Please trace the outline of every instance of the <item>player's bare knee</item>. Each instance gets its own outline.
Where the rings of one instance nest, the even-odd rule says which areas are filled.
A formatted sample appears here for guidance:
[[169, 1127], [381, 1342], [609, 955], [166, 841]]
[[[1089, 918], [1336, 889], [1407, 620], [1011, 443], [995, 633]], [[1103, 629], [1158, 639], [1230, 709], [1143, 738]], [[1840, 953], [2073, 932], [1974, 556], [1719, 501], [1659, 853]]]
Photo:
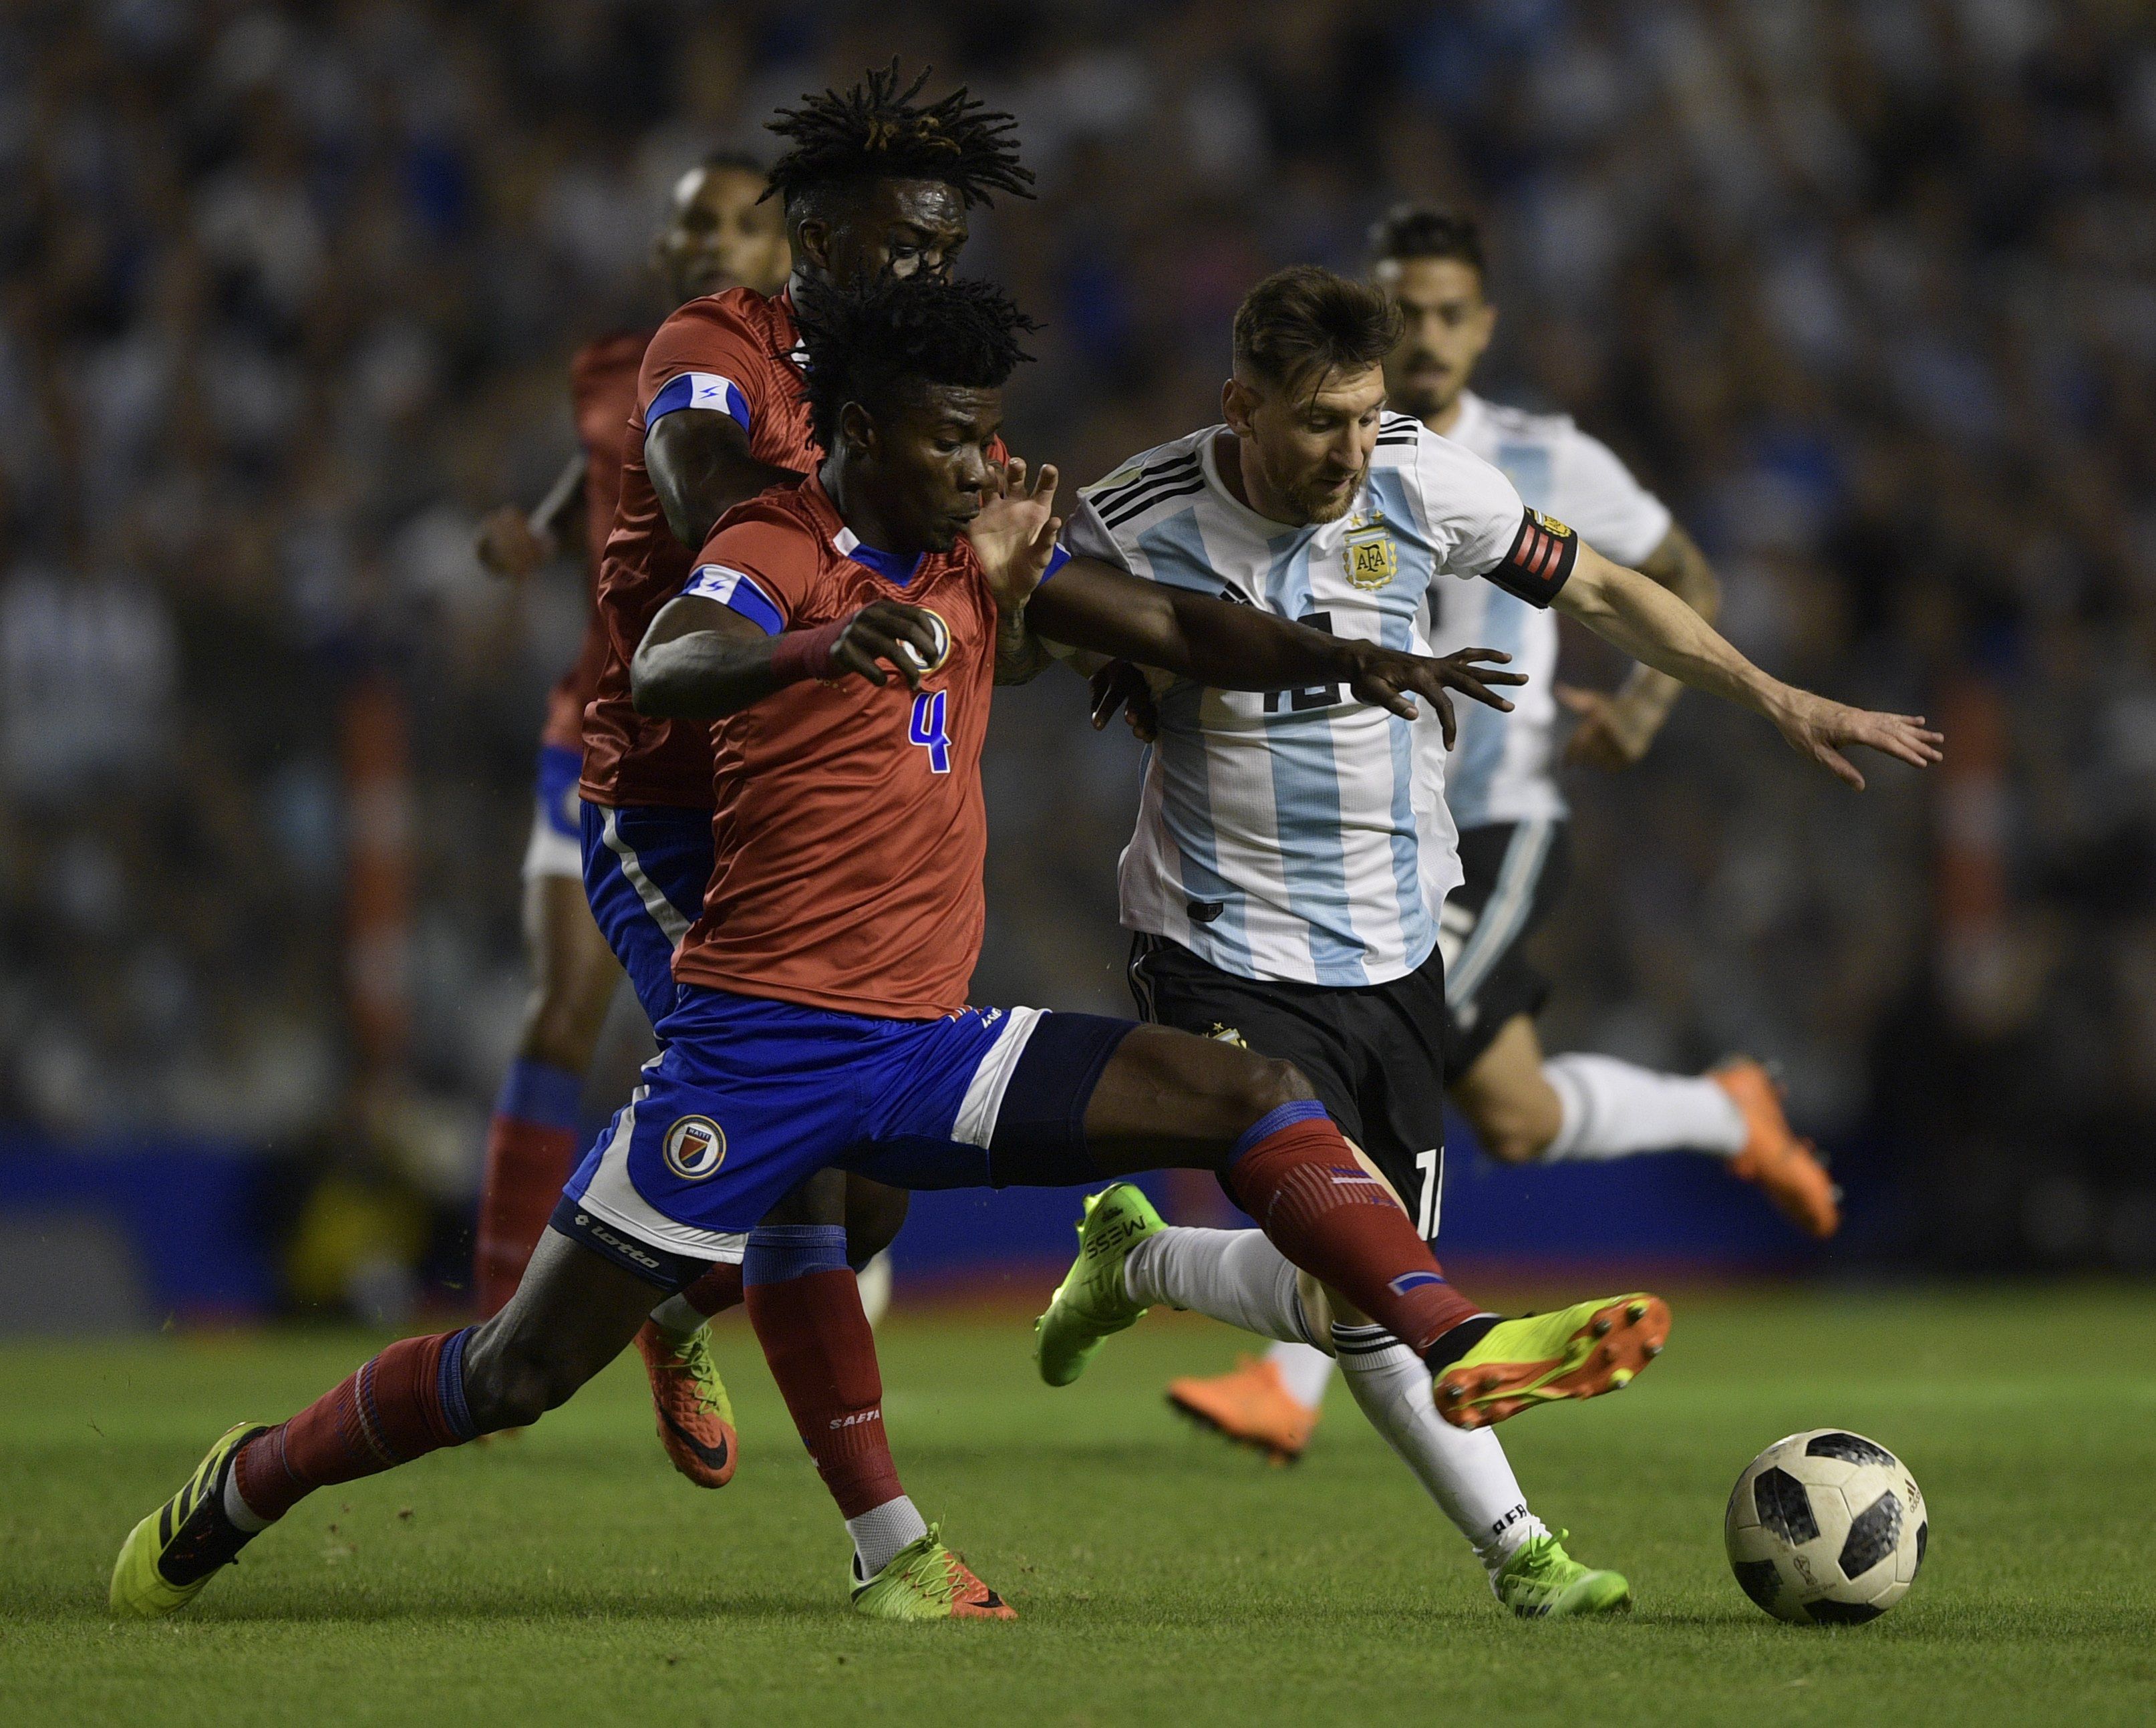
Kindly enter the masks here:
[[1317, 1093], [1309, 1081], [1292, 1062], [1281, 1059], [1255, 1057], [1247, 1073], [1240, 1103], [1254, 1123], [1283, 1105], [1314, 1098]]
[[533, 994], [527, 1005], [519, 1054], [524, 1059], [540, 1062], [580, 1074], [590, 1063], [603, 1018], [603, 1011], [595, 1020], [588, 1000], [580, 1000], [573, 991], [544, 987]]
[[507, 1341], [501, 1347], [481, 1353], [475, 1345], [467, 1350], [465, 1396], [475, 1428], [480, 1433], [529, 1426], [561, 1400], [552, 1397], [552, 1381], [545, 1363], [532, 1351]]

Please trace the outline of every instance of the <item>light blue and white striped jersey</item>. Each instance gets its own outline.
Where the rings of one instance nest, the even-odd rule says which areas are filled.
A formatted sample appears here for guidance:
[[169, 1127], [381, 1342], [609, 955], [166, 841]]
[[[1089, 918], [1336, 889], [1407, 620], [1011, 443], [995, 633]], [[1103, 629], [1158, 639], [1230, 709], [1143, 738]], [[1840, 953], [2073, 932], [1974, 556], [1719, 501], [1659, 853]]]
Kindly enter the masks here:
[[[1444, 897], [1460, 879], [1455, 835], [1443, 799], [1443, 754], [1415, 748], [1411, 724], [1332, 685], [1273, 694], [1219, 691], [1181, 679], [1156, 687], [1159, 737], [1150, 750], [1135, 833], [1120, 862], [1122, 923], [1177, 942], [1222, 969], [1248, 978], [1346, 986], [1383, 982], [1414, 970], [1430, 954]], [[1472, 577], [1496, 568], [1534, 529], [1515, 490], [1496, 469], [1405, 415], [1384, 415], [1366, 485], [1349, 514], [1333, 522], [1292, 527], [1260, 517], [1226, 490], [1215, 460], [1233, 438], [1218, 425], [1146, 452], [1083, 491], [1065, 535], [1071, 551], [1113, 563], [1144, 579], [1245, 603], [1349, 637], [1423, 652], [1428, 593], [1440, 575]]]
[[[1459, 829], [1562, 817], [1568, 808], [1552, 773], [1558, 708], [1552, 689], [1559, 646], [1556, 617], [1489, 584], [1446, 584], [1433, 596], [1432, 652], [1443, 656], [1473, 645], [1505, 651], [1531, 681], [1512, 693], [1516, 707], [1508, 714], [1471, 703], [1455, 703], [1460, 724], [1447, 767], [1447, 800]], [[1568, 416], [1528, 414], [1462, 393], [1459, 418], [1446, 437], [1502, 471], [1527, 505], [1569, 524], [1584, 543], [1614, 563], [1635, 567], [1654, 552], [1670, 530], [1671, 514], [1604, 444], [1579, 430]], [[1433, 727], [1424, 748], [1442, 757], [1444, 744]]]

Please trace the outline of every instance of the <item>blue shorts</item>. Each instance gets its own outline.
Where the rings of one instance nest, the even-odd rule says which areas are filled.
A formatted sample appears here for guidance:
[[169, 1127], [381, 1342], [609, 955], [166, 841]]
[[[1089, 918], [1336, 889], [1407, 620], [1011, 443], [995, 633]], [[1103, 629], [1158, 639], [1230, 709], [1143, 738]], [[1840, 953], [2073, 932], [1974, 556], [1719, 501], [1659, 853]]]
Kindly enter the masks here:
[[581, 750], [549, 743], [541, 747], [536, 764], [534, 820], [521, 873], [526, 881], [544, 877], [563, 877], [577, 880], [581, 875], [581, 802], [578, 793], [583, 759]]
[[715, 862], [711, 819], [708, 812], [670, 806], [637, 805], [613, 808], [586, 803], [583, 807], [582, 841], [584, 886], [593, 918], [628, 975], [640, 1003], [654, 1027], [672, 1011], [676, 1000], [671, 964], [675, 949], [698, 916]]
[[571, 1237], [661, 1285], [679, 1282], [711, 1259], [737, 1257], [737, 1234], [751, 1229], [803, 1179], [826, 1167], [843, 1168], [904, 1189], [1067, 1185], [1097, 1177], [1082, 1134], [1086, 1106], [1103, 1068], [1134, 1022], [1080, 1014], [978, 1008], [928, 1022], [859, 1016], [686, 985], [657, 1030], [664, 1045], [629, 1105], [618, 1113], [570, 1182], [552, 1222]]

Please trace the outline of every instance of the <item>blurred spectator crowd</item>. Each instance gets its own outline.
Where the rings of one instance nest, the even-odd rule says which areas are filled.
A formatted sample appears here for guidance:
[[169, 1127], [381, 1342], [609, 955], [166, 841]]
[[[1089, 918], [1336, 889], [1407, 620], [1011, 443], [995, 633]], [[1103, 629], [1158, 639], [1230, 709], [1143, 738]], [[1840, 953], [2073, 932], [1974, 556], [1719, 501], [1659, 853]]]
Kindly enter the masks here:
[[[1012, 393], [1012, 443], [1083, 480], [1215, 415], [1229, 316], [1245, 288], [1274, 265], [1309, 258], [1355, 270], [1368, 221], [1400, 197], [1467, 202], [1488, 218], [1501, 337], [1478, 385], [1495, 399], [1567, 410], [1620, 450], [1688, 524], [1724, 577], [1728, 633], [1773, 671], [1845, 697], [1966, 722], [1950, 777], [1880, 768], [1861, 799], [1797, 762], [1761, 723], [1687, 700], [1645, 765], [1620, 783], [1576, 777], [1578, 886], [1548, 945], [1560, 984], [1547, 1036], [1678, 1066], [1741, 1047], [1785, 1064], [1798, 1111], [1882, 1198], [1853, 1248], [1970, 1264], [2156, 1262], [2156, 35], [2126, 0], [1078, 0], [1060, 6], [845, 0], [28, 0], [0, 13], [0, 1119], [69, 1134], [207, 1134], [282, 1148], [336, 1146], [383, 1083], [429, 1102], [472, 1165], [523, 986], [516, 885], [542, 691], [572, 651], [583, 602], [568, 566], [511, 590], [480, 574], [469, 546], [480, 511], [542, 491], [571, 445], [564, 366], [580, 342], [662, 312], [643, 261], [667, 185], [706, 149], [749, 146], [773, 107], [898, 53], [1016, 111], [1040, 196], [978, 216], [966, 268], [1004, 280], [1047, 327]], [[1086, 731], [1076, 684], [1059, 671], [1002, 702], [990, 763], [992, 928], [980, 995], [1122, 1009], [1111, 869], [1134, 809], [1136, 750]], [[358, 688], [393, 691], [407, 716], [411, 918], [393, 961], [408, 1008], [400, 1047], [363, 1062], [352, 1030], [349, 717]], [[1619, 675], [1583, 648], [1575, 676]]]

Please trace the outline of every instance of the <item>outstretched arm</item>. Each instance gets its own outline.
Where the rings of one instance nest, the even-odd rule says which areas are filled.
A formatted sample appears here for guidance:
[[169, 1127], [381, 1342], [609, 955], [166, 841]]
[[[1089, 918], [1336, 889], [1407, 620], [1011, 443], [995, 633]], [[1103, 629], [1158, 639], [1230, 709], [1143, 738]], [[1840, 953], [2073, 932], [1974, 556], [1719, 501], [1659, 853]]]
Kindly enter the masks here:
[[665, 414], [650, 429], [644, 447], [645, 465], [670, 529], [685, 546], [701, 548], [719, 517], [733, 507], [773, 486], [798, 484], [801, 473], [759, 460], [751, 454], [748, 432], [728, 413], [704, 409], [682, 409]]
[[1622, 651], [1684, 683], [1756, 712], [1772, 721], [1789, 744], [1860, 790], [1866, 783], [1841, 748], [1859, 743], [1920, 768], [1941, 760], [1942, 734], [1926, 728], [1923, 717], [1876, 713], [1840, 704], [1783, 683], [1760, 671], [1719, 635], [1706, 620], [1670, 591], [1634, 570], [1613, 563], [1582, 543], [1573, 573], [1551, 602]]
[[[1616, 771], [1641, 760], [1670, 714], [1682, 688], [1681, 682], [1647, 665], [1636, 665], [1618, 691], [1608, 693], [1559, 684], [1554, 692], [1558, 700], [1580, 718], [1565, 748], [1565, 759]], [[1681, 525], [1672, 522], [1661, 543], [1638, 567], [1640, 573], [1663, 586], [1711, 624], [1718, 617], [1721, 594], [1718, 579], [1699, 548]]]
[[1052, 515], [1057, 473], [1045, 465], [1028, 488], [1022, 461], [1008, 464], [998, 497], [985, 507], [968, 531], [1006, 625], [1018, 612], [1040, 637], [1116, 659], [1140, 662], [1221, 689], [1274, 691], [1333, 683], [1347, 687], [1357, 699], [1413, 719], [1417, 694], [1433, 704], [1449, 748], [1456, 731], [1448, 691], [1456, 691], [1502, 710], [1512, 705], [1489, 687], [1524, 683], [1522, 675], [1496, 671], [1482, 662], [1506, 662], [1507, 655], [1476, 648], [1442, 661], [1337, 636], [1243, 605], [1142, 580], [1098, 558], [1059, 555], [1054, 539], [1060, 522]]
[[1456, 692], [1502, 711], [1513, 705], [1491, 687], [1522, 684], [1523, 676], [1490, 669], [1510, 656], [1479, 648], [1445, 659], [1431, 658], [1338, 636], [1244, 605], [1139, 579], [1100, 560], [1075, 557], [1034, 595], [1027, 609], [1035, 630], [1058, 643], [1160, 668], [1215, 688], [1266, 691], [1344, 684], [1357, 699], [1412, 719], [1416, 695], [1432, 703], [1450, 746], [1455, 729], [1448, 692]]
[[630, 664], [631, 699], [638, 713], [655, 717], [711, 720], [724, 717], [803, 679], [834, 679], [851, 672], [881, 687], [891, 680], [886, 663], [914, 690], [940, 651], [932, 615], [920, 609], [881, 599], [822, 626], [769, 634], [730, 606], [701, 595], [685, 594], [670, 600], [657, 615]]

